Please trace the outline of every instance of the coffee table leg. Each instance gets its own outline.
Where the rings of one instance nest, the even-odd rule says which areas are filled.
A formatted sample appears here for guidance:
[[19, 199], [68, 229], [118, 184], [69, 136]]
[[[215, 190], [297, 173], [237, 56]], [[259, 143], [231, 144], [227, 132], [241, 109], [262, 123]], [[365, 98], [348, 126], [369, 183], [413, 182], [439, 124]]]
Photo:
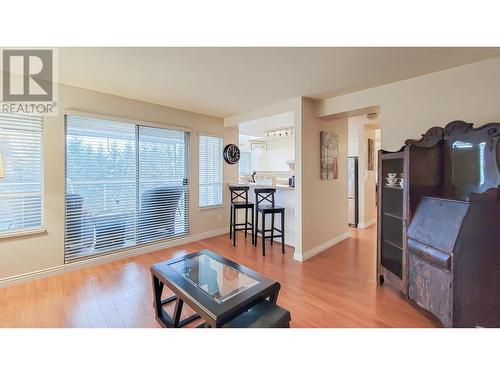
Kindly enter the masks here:
[[[199, 315], [196, 313], [186, 318], [181, 321], [180, 319], [184, 302], [181, 299], [174, 295], [169, 297], [164, 300], [161, 299], [162, 294], [164, 286], [164, 284], [152, 273], [152, 279], [154, 299], [153, 303], [155, 311], [155, 316], [157, 320], [162, 326], [170, 328], [171, 327], [178, 328], [183, 326], [189, 323], [194, 320], [199, 318]], [[174, 301], [176, 301], [173, 318], [171, 317], [164, 311], [162, 306]]]
[[183, 300], [179, 298], [177, 298], [175, 307], [174, 311], [173, 320], [173, 324], [174, 328], [178, 328], [182, 311], [183, 305]]
[[156, 276], [152, 275], [152, 281], [153, 285], [154, 297], [153, 306], [154, 304], [156, 318], [161, 318], [162, 316], [162, 306], [161, 297], [163, 289], [163, 285]]
[[279, 290], [277, 290], [269, 297], [269, 301], [274, 304], [276, 304], [278, 298]]

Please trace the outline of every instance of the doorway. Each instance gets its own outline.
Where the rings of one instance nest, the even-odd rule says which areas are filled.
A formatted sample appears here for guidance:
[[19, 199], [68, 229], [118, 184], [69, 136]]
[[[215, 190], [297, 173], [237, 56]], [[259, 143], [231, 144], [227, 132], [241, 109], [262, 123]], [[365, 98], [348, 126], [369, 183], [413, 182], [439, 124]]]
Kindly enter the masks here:
[[380, 124], [378, 111], [348, 117], [348, 142], [349, 174], [348, 178], [349, 220], [349, 226], [364, 229], [376, 224], [376, 197], [377, 175], [377, 157], [380, 146]]

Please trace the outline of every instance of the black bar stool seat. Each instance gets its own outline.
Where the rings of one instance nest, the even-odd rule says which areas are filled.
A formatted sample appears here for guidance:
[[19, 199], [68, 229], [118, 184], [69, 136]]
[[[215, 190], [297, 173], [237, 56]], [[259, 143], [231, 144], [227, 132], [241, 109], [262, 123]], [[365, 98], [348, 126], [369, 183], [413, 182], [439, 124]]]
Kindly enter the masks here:
[[[247, 237], [247, 233], [250, 229], [251, 233], [252, 245], [254, 242], [254, 227], [253, 223], [254, 211], [254, 203], [248, 201], [248, 196], [249, 186], [230, 186], [229, 188], [231, 196], [230, 219], [230, 236], [233, 240], [233, 246], [236, 246], [236, 231], [245, 231], [245, 238]], [[242, 224], [237, 222], [237, 211], [243, 209], [245, 213], [245, 220]], [[249, 217], [248, 213], [249, 209], [251, 213], [249, 222]]]
[[232, 202], [231, 205], [238, 208], [249, 208], [254, 207], [254, 203], [250, 202], [246, 203], [247, 202]]
[[261, 212], [272, 213], [279, 213], [285, 210], [285, 208], [284, 207], [268, 205], [260, 205], [257, 207], [257, 211]]
[[[284, 255], [285, 251], [285, 222], [284, 218], [285, 214], [285, 207], [276, 206], [274, 196], [276, 189], [272, 188], [260, 188], [255, 190], [256, 199], [255, 216], [255, 224], [254, 235], [255, 237], [253, 242], [254, 246], [257, 246], [257, 237], [260, 232], [262, 239], [262, 255], [265, 256], [265, 240], [269, 238], [271, 241], [271, 245], [273, 245], [274, 238], [281, 238], [282, 252]], [[281, 224], [281, 228], [279, 229], [275, 227], [275, 215], [280, 214]], [[271, 215], [271, 229], [266, 228], [266, 215]], [[258, 223], [259, 221], [259, 213], [261, 213], [262, 219], [262, 228], [259, 229]]]

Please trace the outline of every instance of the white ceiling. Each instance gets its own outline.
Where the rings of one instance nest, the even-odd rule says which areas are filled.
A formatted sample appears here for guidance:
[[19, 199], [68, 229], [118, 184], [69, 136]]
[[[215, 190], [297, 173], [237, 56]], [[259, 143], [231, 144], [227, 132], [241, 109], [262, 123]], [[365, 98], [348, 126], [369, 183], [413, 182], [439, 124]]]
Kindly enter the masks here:
[[220, 117], [226, 117], [300, 96], [304, 96], [318, 99], [352, 92], [432, 72], [489, 58], [500, 56], [500, 48], [205, 48], [59, 48], [59, 80], [64, 83], [102, 92]]

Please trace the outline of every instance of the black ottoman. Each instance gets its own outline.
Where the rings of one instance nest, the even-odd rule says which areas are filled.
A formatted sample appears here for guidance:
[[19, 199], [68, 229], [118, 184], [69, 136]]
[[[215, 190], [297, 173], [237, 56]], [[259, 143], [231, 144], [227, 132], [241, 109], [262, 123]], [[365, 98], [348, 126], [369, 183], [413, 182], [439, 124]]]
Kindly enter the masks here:
[[291, 316], [289, 311], [278, 306], [266, 300], [263, 300], [247, 311], [225, 324], [222, 328], [289, 328], [290, 326]]

